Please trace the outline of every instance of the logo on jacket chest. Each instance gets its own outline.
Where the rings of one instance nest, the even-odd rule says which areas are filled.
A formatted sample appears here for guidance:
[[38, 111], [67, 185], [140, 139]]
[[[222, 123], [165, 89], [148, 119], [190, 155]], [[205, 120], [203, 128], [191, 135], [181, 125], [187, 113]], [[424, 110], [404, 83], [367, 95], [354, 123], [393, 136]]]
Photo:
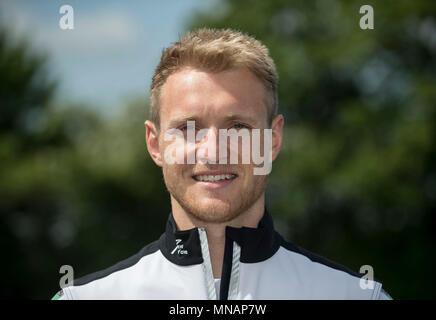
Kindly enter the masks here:
[[179, 239], [176, 239], [176, 247], [172, 250], [171, 254], [174, 254], [176, 251], [178, 255], [187, 255], [188, 253], [189, 252], [185, 249], [184, 248], [184, 244], [180, 242], [183, 240]]

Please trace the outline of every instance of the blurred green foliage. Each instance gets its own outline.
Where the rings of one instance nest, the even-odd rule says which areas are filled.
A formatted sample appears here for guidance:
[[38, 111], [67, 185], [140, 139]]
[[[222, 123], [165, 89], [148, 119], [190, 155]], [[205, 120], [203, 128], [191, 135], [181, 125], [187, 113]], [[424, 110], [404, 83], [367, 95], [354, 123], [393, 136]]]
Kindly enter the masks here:
[[[361, 265], [369, 264], [374, 267], [375, 277], [383, 282], [385, 289], [396, 299], [436, 297], [431, 288], [436, 284], [430, 275], [435, 268], [435, 242], [436, 158], [435, 150], [436, 106], [436, 3], [432, 1], [284, 1], [236, 0], [220, 2], [213, 12], [199, 15], [190, 27], [213, 27], [237, 29], [259, 38], [270, 50], [279, 72], [279, 107], [286, 120], [285, 139], [282, 152], [274, 165], [267, 194], [272, 212], [280, 222], [279, 226], [290, 240], [358, 271]], [[359, 8], [366, 3], [374, 7], [375, 30], [361, 30]]]
[[50, 299], [59, 288], [59, 266], [66, 264], [72, 265], [77, 277], [105, 268], [134, 253], [142, 247], [159, 236], [171, 209], [160, 170], [153, 164], [146, 151], [143, 124], [146, 118], [146, 97], [134, 98], [127, 102], [118, 117], [109, 118], [97, 113], [95, 108], [85, 105], [60, 105], [53, 97], [54, 84], [46, 79], [47, 65], [43, 57], [31, 51], [27, 42], [14, 43], [3, 30], [0, 39], [0, 116], [2, 120], [0, 130], [0, 226], [1, 248], [7, 255], [0, 271], [5, 275], [0, 295], [4, 297]]
[[[290, 1], [234, 0], [219, 2], [210, 13], [197, 14], [187, 29], [206, 26], [238, 29], [256, 37], [268, 46], [279, 71], [279, 108], [286, 122], [283, 150], [274, 164], [267, 191], [267, 205], [275, 219], [275, 225], [289, 240], [358, 271], [361, 266], [367, 264], [374, 266], [375, 276], [395, 299], [435, 298], [432, 272], [435, 268], [436, 148], [436, 1]], [[145, 145], [143, 121], [148, 117], [146, 97], [131, 98], [116, 117], [105, 117], [86, 105], [62, 105], [52, 98], [56, 83], [47, 79], [44, 58], [30, 50], [25, 43], [11, 43], [4, 29], [0, 34], [0, 243], [7, 256], [1, 268], [4, 279], [0, 294], [4, 297], [49, 299], [58, 289], [59, 267], [63, 264], [73, 265], [76, 277], [108, 267], [129, 256], [159, 236], [171, 209], [160, 171], [148, 156]], [[364, 4], [372, 4], [375, 15], [375, 30], [359, 29], [359, 7]]]

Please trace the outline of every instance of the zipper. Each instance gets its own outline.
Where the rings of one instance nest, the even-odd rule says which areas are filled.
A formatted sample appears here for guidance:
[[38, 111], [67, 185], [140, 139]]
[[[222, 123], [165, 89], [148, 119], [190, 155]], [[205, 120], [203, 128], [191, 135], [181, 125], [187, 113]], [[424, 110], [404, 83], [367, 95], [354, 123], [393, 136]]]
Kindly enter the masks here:
[[206, 232], [205, 228], [198, 228], [199, 235], [203, 260], [203, 270], [205, 277], [206, 289], [208, 300], [217, 300], [217, 297], [215, 287], [213, 274], [210, 256]]
[[238, 298], [239, 284], [239, 277], [240, 255], [240, 247], [234, 240], [233, 242], [232, 269], [230, 277], [229, 289], [228, 294], [228, 300], [235, 300]]
[[[237, 299], [239, 288], [239, 282], [240, 246], [234, 241], [233, 241], [226, 236], [225, 250], [222, 270], [219, 300], [232, 300]], [[203, 260], [203, 269], [205, 277], [206, 289], [207, 295], [209, 300], [217, 300], [212, 267], [211, 263], [209, 247], [208, 246], [207, 236], [205, 228], [198, 228], [199, 235]]]

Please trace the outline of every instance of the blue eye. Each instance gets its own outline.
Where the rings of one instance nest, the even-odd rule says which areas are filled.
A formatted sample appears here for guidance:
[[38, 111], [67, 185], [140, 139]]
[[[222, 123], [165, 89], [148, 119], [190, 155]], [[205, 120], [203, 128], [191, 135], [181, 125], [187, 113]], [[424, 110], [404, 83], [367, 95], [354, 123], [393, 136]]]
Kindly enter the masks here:
[[233, 125], [233, 128], [237, 129], [248, 128], [247, 126], [241, 123], [237, 123]]
[[[188, 129], [188, 125], [184, 124], [186, 125], [181, 125], [181, 126], [177, 128], [182, 131], [187, 131]], [[192, 128], [195, 129], [197, 128]]]
[[177, 128], [178, 129], [184, 132], [188, 131], [188, 129], [192, 129], [196, 131], [199, 130], [197, 127], [189, 127], [186, 125], [184, 125]]

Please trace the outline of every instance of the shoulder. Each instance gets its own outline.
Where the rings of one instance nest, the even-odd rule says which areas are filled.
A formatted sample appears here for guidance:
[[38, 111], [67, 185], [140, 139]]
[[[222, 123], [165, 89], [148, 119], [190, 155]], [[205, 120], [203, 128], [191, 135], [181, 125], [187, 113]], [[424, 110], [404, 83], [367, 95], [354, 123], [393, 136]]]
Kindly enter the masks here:
[[91, 282], [107, 277], [114, 273], [125, 270], [133, 266], [138, 263], [141, 259], [150, 255], [154, 253], [159, 249], [158, 245], [158, 241], [155, 241], [142, 248], [139, 252], [117, 263], [110, 267], [84, 276], [80, 278], [74, 280], [74, 285], [77, 286], [84, 285]]
[[378, 299], [380, 295], [382, 284], [378, 281], [374, 279], [368, 281], [364, 275], [354, 271], [347, 267], [301, 247], [280, 237], [281, 239], [281, 246], [277, 253], [280, 257], [282, 263], [288, 263], [290, 267], [294, 270], [293, 275], [300, 283], [304, 284], [304, 289], [311, 293], [311, 297], [322, 299], [326, 298], [331, 299]]
[[329, 268], [343, 272], [351, 276], [360, 278], [363, 276], [358, 273], [343, 265], [326, 258], [326, 257], [320, 255], [312, 252], [297, 245], [291, 242], [284, 240], [281, 236], [281, 245], [288, 253], [298, 255], [305, 258], [306, 263], [317, 263], [321, 265], [326, 268]]
[[120, 282], [125, 284], [130, 282], [134, 283], [134, 279], [137, 278], [138, 272], [141, 272], [144, 263], [151, 263], [161, 256], [156, 255], [159, 251], [159, 245], [158, 240], [143, 247], [139, 252], [107, 268], [84, 276], [74, 280], [73, 285], [62, 289], [51, 299], [56, 300], [85, 299], [110, 299], [119, 295], [121, 287], [119, 286]]

